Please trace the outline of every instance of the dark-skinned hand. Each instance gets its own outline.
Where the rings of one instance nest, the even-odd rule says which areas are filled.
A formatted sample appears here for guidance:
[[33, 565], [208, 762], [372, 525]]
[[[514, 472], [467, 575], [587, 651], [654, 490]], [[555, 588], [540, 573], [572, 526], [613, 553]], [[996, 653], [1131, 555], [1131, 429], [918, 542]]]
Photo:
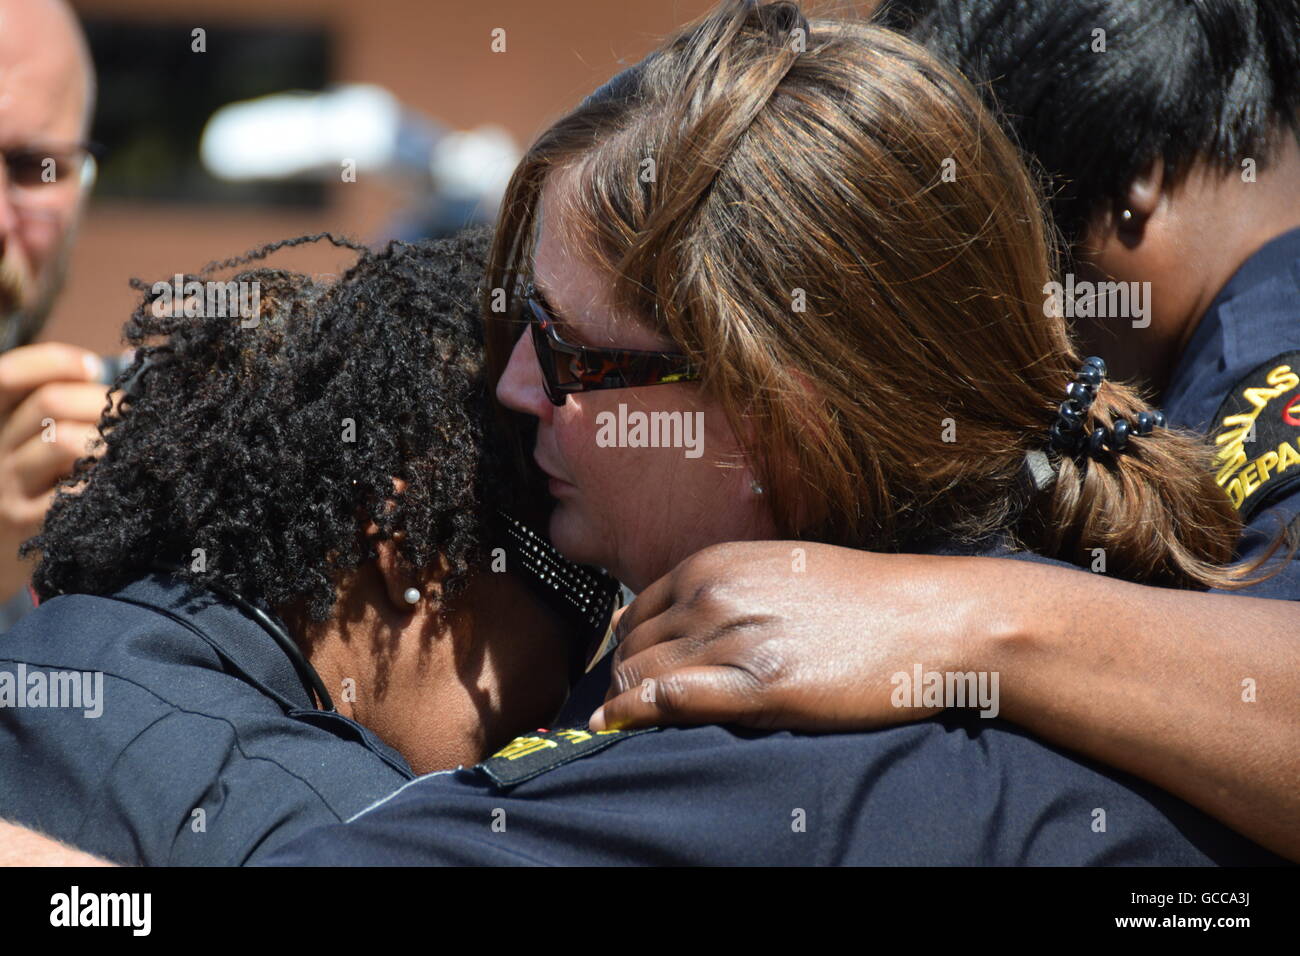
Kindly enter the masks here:
[[897, 686], [890, 678], [921, 663], [924, 670], [963, 670], [973, 621], [987, 626], [988, 602], [955, 597], [980, 593], [972, 578], [979, 568], [968, 558], [879, 554], [803, 542], [734, 542], [707, 548], [691, 556], [640, 594], [619, 619], [610, 690], [590, 723], [597, 730], [668, 724], [732, 723], [754, 727], [821, 731], [881, 726], [929, 717], [936, 710], [895, 704]]

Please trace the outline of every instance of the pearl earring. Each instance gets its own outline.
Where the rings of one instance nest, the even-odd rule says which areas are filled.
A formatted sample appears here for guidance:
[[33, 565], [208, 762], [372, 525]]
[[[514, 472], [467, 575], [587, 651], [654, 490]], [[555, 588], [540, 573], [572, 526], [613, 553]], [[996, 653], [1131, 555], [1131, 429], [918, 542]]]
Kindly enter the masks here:
[[408, 604], [413, 605], [417, 604], [421, 598], [421, 593], [416, 587], [410, 587], [404, 593], [404, 599]]

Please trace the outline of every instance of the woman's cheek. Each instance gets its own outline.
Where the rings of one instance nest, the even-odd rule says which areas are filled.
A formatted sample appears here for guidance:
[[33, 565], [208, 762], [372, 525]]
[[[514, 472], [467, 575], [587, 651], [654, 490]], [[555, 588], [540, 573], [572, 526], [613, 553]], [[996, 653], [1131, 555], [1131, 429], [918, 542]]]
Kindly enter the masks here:
[[554, 542], [569, 558], [606, 567], [634, 588], [647, 585], [693, 551], [717, 542], [753, 538], [770, 529], [745, 469], [734, 467], [744, 457], [720, 409], [688, 403], [677, 413], [699, 424], [681, 442], [663, 447], [630, 445], [600, 433], [603, 412], [617, 418], [617, 398], [639, 411], [647, 403], [622, 393], [572, 396], [553, 418], [553, 447], [573, 487], [559, 491], [551, 527]]
[[608, 558], [602, 553], [609, 545], [610, 523], [604, 514], [611, 500], [617, 501], [619, 490], [607, 474], [612, 463], [609, 459], [610, 453], [620, 450], [598, 448], [588, 419], [571, 399], [566, 406], [558, 409], [553, 428], [554, 450], [558, 459], [554, 464], [563, 470], [562, 478], [571, 484], [556, 495], [553, 528], [556, 545], [565, 551], [562, 542], [576, 553], [566, 553], [571, 559], [608, 566]]
[[662, 550], [660, 538], [665, 526], [676, 518], [670, 489], [675, 477], [662, 460], [656, 460], [665, 450], [611, 446], [603, 447], [597, 442], [594, 431], [579, 427], [557, 427], [555, 435], [557, 448], [574, 486], [557, 494], [551, 529], [555, 545], [571, 559], [604, 567], [622, 579], [639, 578], [635, 565]]

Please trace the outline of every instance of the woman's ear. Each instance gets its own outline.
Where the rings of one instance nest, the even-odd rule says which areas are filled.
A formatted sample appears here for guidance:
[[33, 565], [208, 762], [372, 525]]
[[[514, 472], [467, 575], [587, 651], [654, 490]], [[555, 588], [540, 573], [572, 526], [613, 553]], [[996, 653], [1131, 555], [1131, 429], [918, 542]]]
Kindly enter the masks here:
[[[1126, 264], [1132, 255], [1148, 253], [1150, 244], [1142, 244], [1151, 237], [1152, 220], [1159, 214], [1164, 191], [1164, 161], [1158, 156], [1140, 170], [1130, 182], [1122, 195], [1107, 203], [1101, 203], [1089, 219], [1077, 247], [1079, 261], [1097, 265], [1105, 275], [1118, 276], [1113, 266]], [[1155, 229], [1157, 236], [1163, 230]]]
[[1128, 189], [1127, 200], [1135, 216], [1151, 217], [1158, 206], [1163, 189], [1164, 160], [1160, 156], [1150, 162], [1131, 182]]
[[1158, 156], [1138, 173], [1129, 184], [1123, 199], [1113, 213], [1113, 227], [1117, 238], [1130, 247], [1141, 241], [1148, 222], [1158, 209], [1163, 191], [1164, 160]]
[[[445, 576], [445, 562], [440, 558], [435, 568], [416, 573], [400, 556], [399, 547], [404, 535], [400, 532], [387, 539], [378, 539], [379, 529], [377, 524], [372, 520], [367, 522], [364, 533], [374, 544], [377, 555], [375, 566], [382, 578], [389, 602], [396, 610], [411, 612], [425, 599], [431, 596], [431, 587], [437, 590], [436, 581]], [[393, 478], [393, 498], [405, 492], [407, 483], [401, 478]], [[394, 502], [389, 500], [387, 507], [392, 507]]]
[[[399, 533], [392, 538], [374, 541], [376, 552], [375, 567], [383, 579], [385, 591], [392, 606], [396, 609], [409, 612], [428, 600], [440, 600], [442, 596], [442, 582], [452, 567], [441, 553], [431, 566], [416, 571], [400, 555], [398, 551], [403, 534]], [[377, 532], [377, 528], [372, 525], [369, 531], [372, 535]]]
[[408, 563], [402, 560], [398, 552], [399, 543], [397, 537], [374, 542], [377, 555], [375, 564], [384, 582], [385, 591], [391, 606], [395, 609], [411, 612], [428, 596], [428, 584], [416, 577]]

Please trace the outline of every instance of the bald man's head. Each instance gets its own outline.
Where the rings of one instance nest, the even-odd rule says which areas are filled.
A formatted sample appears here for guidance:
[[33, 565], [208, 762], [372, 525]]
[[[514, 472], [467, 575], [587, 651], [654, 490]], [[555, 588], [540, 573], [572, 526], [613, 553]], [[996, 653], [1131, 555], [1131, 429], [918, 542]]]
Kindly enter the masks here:
[[0, 347], [28, 342], [40, 329], [60, 287], [83, 197], [82, 183], [87, 167], [81, 147], [86, 139], [93, 107], [94, 89], [93, 67], [83, 32], [71, 8], [62, 0], [0, 0], [0, 150], [6, 158], [0, 209]]
[[[44, 102], [49, 114], [43, 128], [60, 134], [75, 133], [75, 138], [85, 136], [93, 106], [94, 80], [92, 62], [84, 34], [74, 13], [65, 0], [0, 0], [0, 137], [6, 133], [5, 121], [18, 99]], [[69, 116], [76, 127], [69, 127]], [[37, 130], [23, 130], [30, 135]]]

